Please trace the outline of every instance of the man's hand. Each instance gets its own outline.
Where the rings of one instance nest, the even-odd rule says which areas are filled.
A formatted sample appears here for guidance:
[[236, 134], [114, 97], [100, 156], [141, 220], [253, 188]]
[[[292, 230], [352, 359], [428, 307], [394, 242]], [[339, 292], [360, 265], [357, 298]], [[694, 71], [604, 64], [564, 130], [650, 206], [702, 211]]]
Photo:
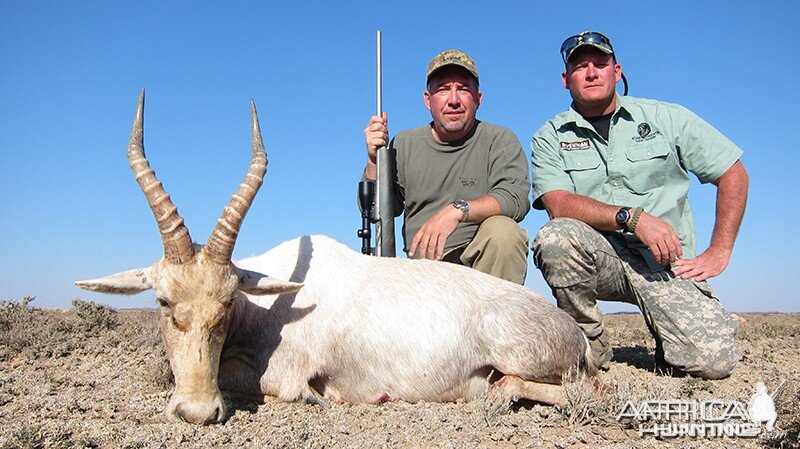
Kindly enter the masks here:
[[746, 204], [749, 181], [748, 175], [741, 161], [737, 161], [722, 175], [712, 182], [717, 186], [716, 219], [709, 248], [703, 253], [692, 259], [678, 261], [672, 264], [672, 269], [675, 274], [683, 279], [692, 279], [696, 281], [702, 281], [720, 275], [728, 265], [734, 244], [743, 216]]
[[418, 258], [441, 260], [443, 258], [446, 239], [452, 234], [457, 227], [463, 214], [462, 211], [448, 204], [427, 221], [420, 229], [414, 237], [411, 243], [408, 254], [409, 258], [412, 258], [419, 252]]
[[672, 263], [671, 268], [675, 275], [686, 280], [691, 279], [697, 281], [703, 281], [721, 274], [727, 266], [730, 258], [731, 253], [722, 249], [718, 249], [714, 247], [709, 247], [706, 251], [693, 259], [679, 260]]
[[367, 127], [364, 131], [366, 145], [367, 149], [368, 157], [367, 165], [365, 169], [365, 174], [367, 178], [373, 180], [377, 178], [377, 149], [388, 146], [388, 115], [385, 111], [381, 117], [377, 116], [372, 116]]
[[676, 233], [670, 224], [663, 220], [647, 213], [643, 212], [640, 217], [635, 229], [635, 233], [641, 242], [647, 245], [653, 254], [657, 263], [664, 265], [670, 264], [682, 257], [682, 249], [680, 241]]

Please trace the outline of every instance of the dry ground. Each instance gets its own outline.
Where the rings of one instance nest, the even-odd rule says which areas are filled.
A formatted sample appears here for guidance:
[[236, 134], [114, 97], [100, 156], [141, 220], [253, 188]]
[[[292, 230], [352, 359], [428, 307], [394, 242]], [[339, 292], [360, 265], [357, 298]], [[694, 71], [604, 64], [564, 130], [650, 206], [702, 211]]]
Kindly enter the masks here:
[[[315, 406], [270, 401], [265, 404], [228, 400], [231, 417], [223, 424], [204, 427], [166, 421], [161, 413], [171, 393], [170, 374], [157, 330], [156, 311], [151, 309], [118, 311], [78, 299], [71, 310], [46, 310], [37, 308], [26, 299], [0, 303], [0, 448], [26, 448], [117, 447], [121, 448], [290, 447], [453, 447], [553, 447], [560, 448], [589, 447], [623, 448], [634, 447], [715, 447], [800, 447], [800, 314], [743, 314], [745, 322], [737, 338], [744, 357], [730, 379], [711, 381], [667, 376], [656, 372], [652, 363], [653, 343], [639, 315], [616, 315], [607, 317], [616, 353], [609, 369], [598, 376], [613, 391], [603, 397], [568, 384], [571, 404], [561, 408], [522, 403], [507, 410], [494, 410], [483, 400], [451, 404], [394, 402], [382, 405], [333, 405], [325, 411]], [[618, 422], [616, 416], [625, 402], [662, 399], [739, 401], [746, 404], [758, 381], [764, 381], [771, 391], [785, 379], [786, 384], [776, 400], [779, 432], [753, 439], [660, 439], [638, 436], [638, 422]]]

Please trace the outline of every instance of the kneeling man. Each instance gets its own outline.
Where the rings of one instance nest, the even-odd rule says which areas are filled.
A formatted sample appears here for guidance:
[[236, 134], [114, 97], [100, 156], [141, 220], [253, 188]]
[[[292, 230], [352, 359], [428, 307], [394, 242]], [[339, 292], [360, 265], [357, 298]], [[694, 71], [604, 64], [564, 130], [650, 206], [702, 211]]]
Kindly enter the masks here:
[[[620, 301], [638, 305], [656, 342], [656, 362], [663, 369], [686, 372], [704, 378], [717, 379], [729, 376], [740, 357], [734, 339], [739, 323], [726, 312], [705, 280], [720, 274], [728, 264], [745, 208], [749, 178], [740, 159], [742, 151], [709, 124], [679, 105], [618, 95], [614, 89], [623, 74], [609, 39], [598, 32], [585, 32], [567, 39], [561, 49], [565, 70], [561, 77], [573, 100], [570, 108], [539, 128], [532, 141], [534, 207], [547, 210], [552, 220], [541, 229], [533, 243], [534, 261], [552, 290], [559, 306], [575, 318], [588, 337], [600, 368], [612, 357], [597, 300]], [[689, 173], [717, 187], [716, 220], [709, 248], [696, 255], [695, 229], [688, 200]]]

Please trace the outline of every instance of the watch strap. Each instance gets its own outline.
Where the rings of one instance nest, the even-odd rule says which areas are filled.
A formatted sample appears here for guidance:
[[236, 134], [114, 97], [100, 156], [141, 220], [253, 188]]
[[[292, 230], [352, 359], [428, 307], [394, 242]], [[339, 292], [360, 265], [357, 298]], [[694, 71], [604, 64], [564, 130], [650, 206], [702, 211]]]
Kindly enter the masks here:
[[631, 233], [634, 233], [637, 225], [642, 213], [644, 212], [644, 209], [640, 207], [633, 208], [632, 214], [630, 220], [626, 224], [626, 230]]

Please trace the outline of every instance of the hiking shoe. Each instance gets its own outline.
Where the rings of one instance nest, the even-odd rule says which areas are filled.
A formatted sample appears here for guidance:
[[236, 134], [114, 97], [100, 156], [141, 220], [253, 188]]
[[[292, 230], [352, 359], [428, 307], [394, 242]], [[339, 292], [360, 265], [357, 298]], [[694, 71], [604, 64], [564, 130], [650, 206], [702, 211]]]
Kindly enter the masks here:
[[667, 376], [674, 377], [684, 377], [690, 374], [672, 365], [665, 361], [663, 349], [661, 345], [657, 345], [655, 351], [654, 360], [655, 358], [655, 369], [657, 373], [660, 372]]

